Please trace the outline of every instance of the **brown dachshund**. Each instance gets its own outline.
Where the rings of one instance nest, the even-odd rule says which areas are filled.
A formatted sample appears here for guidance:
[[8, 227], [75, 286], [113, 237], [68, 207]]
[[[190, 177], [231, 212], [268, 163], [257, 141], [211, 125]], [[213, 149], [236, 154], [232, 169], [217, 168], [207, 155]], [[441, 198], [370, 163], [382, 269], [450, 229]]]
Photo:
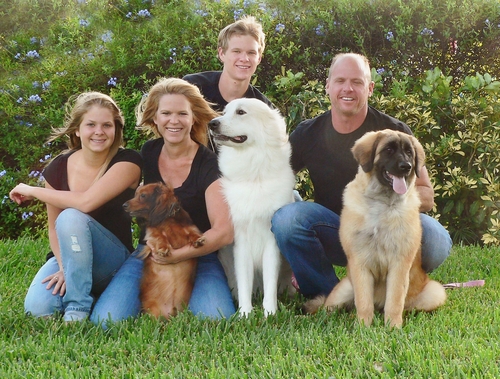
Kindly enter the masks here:
[[205, 239], [199, 230], [193, 223], [188, 213], [182, 208], [171, 187], [161, 183], [154, 183], [138, 187], [134, 198], [124, 203], [123, 207], [131, 216], [140, 218], [146, 228], [145, 239], [148, 243], [138, 256], [145, 260], [140, 290], [140, 297], [142, 305], [144, 311], [156, 317], [163, 316], [167, 318], [176, 314], [187, 306], [193, 289], [196, 266], [196, 259], [190, 259], [173, 264], [159, 264], [150, 259], [146, 259], [151, 253], [150, 245], [160, 254], [166, 256], [170, 255], [170, 250], [179, 248], [187, 244], [197, 247], [204, 245]]

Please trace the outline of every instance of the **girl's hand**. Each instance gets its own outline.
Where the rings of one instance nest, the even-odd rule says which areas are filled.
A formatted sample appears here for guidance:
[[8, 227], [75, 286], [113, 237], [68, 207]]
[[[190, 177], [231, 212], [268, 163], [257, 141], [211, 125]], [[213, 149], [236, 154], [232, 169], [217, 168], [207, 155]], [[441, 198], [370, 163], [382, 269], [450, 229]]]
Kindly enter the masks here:
[[41, 281], [44, 283], [48, 282], [46, 289], [51, 289], [54, 285], [54, 288], [52, 292], [53, 295], [56, 295], [59, 291], [59, 295], [62, 296], [64, 295], [66, 290], [66, 286], [64, 274], [62, 270], [60, 270], [54, 274], [50, 275]]
[[23, 183], [19, 184], [15, 187], [15, 188], [10, 191], [9, 195], [10, 199], [14, 201], [18, 204], [21, 204], [22, 202], [34, 199], [34, 197], [30, 195], [30, 191], [32, 187]]

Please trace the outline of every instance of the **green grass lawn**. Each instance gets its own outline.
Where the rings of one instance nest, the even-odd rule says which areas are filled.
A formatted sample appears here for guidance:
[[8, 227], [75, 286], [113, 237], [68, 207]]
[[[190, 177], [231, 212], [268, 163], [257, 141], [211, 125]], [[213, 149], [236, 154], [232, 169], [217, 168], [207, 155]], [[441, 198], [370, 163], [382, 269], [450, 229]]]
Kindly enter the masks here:
[[485, 287], [448, 289], [448, 302], [434, 313], [407, 313], [402, 330], [390, 330], [383, 325], [383, 316], [377, 315], [371, 328], [360, 327], [353, 312], [319, 313], [313, 317], [300, 314], [301, 298], [284, 299], [277, 315], [264, 319], [260, 308], [248, 319], [235, 318], [219, 321], [198, 320], [187, 311], [167, 323], [143, 317], [116, 325], [106, 332], [88, 322], [68, 325], [57, 319], [35, 319], [23, 315], [23, 303], [26, 290], [48, 251], [48, 241], [24, 239], [16, 241], [0, 241], [0, 349], [1, 353], [0, 378], [391, 378], [500, 378], [500, 270], [498, 248], [455, 247], [449, 259], [430, 276], [443, 283], [485, 279]]

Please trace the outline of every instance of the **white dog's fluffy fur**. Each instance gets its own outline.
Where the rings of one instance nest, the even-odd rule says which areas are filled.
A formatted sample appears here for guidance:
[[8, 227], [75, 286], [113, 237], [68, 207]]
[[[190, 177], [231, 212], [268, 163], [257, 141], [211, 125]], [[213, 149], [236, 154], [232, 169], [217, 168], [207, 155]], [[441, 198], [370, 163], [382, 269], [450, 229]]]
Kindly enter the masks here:
[[234, 273], [231, 264], [232, 256], [228, 255], [227, 250], [219, 252], [220, 257], [227, 274], [230, 286], [236, 284], [240, 313], [247, 316], [252, 310], [252, 294], [260, 285], [258, 276], [254, 282], [254, 271], [262, 272], [263, 295], [263, 304], [265, 315], [274, 314], [277, 309], [278, 286], [280, 291], [293, 291], [291, 284], [291, 270], [284, 259], [283, 262], [271, 228], [271, 219], [275, 211], [284, 205], [293, 201], [293, 190], [295, 183], [295, 177], [290, 165], [291, 149], [286, 131], [286, 125], [278, 110], [273, 110], [260, 100], [243, 98], [231, 101], [226, 107], [223, 115], [212, 120], [209, 125], [211, 133], [219, 147], [219, 165], [222, 175], [222, 184], [225, 197], [229, 206], [235, 232], [234, 247]]

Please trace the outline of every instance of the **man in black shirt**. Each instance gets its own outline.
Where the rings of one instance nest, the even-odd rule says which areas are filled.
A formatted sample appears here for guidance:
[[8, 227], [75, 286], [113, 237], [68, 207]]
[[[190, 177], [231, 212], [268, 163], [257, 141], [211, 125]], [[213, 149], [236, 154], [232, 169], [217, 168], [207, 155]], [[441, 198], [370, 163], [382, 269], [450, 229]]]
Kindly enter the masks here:
[[[346, 257], [340, 243], [338, 233], [343, 189], [356, 176], [358, 165], [350, 151], [355, 141], [367, 132], [389, 128], [411, 134], [409, 127], [402, 122], [380, 112], [368, 105], [368, 98], [372, 95], [374, 86], [368, 60], [360, 54], [338, 54], [332, 61], [326, 87], [332, 106], [331, 110], [313, 119], [301, 122], [290, 136], [292, 147], [292, 165], [295, 173], [304, 168], [308, 169], [314, 189], [314, 202], [297, 202], [284, 206], [275, 213], [272, 223], [272, 230], [282, 253], [291, 265], [302, 294], [312, 297], [320, 294], [328, 295], [338, 281], [333, 265], [346, 266]], [[438, 221], [425, 214], [421, 213], [420, 217], [423, 229], [422, 244], [422, 266], [428, 272], [439, 266], [449, 254], [452, 243], [447, 231]], [[434, 202], [434, 192], [428, 174], [427, 169], [423, 166], [416, 184], [421, 200], [421, 212], [432, 210]]]

